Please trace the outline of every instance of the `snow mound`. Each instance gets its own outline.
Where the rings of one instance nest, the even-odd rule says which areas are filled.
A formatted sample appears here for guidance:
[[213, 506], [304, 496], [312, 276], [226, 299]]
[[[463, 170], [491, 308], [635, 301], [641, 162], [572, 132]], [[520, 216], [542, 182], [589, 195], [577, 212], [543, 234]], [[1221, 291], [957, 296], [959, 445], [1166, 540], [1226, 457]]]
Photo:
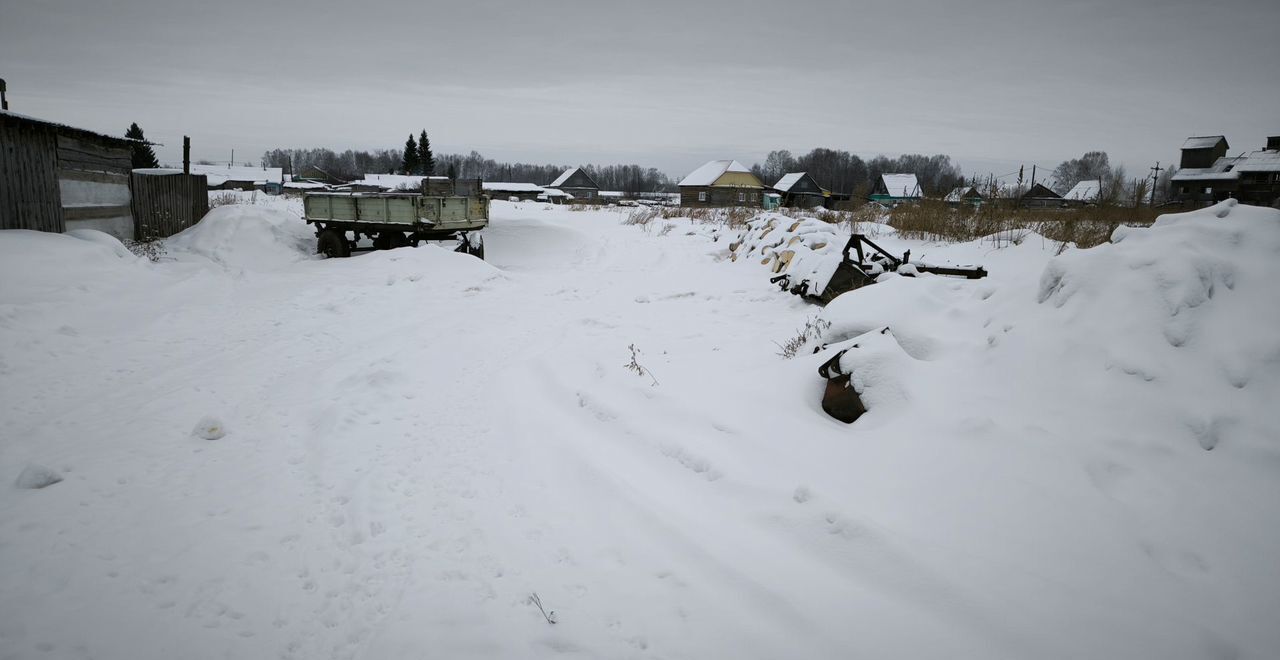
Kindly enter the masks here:
[[138, 259], [126, 250], [121, 253], [115, 246], [124, 247], [112, 239], [114, 245], [98, 240], [82, 240], [85, 234], [77, 231], [75, 235], [22, 230], [6, 230], [0, 233], [0, 303], [21, 303], [47, 300], [57, 291], [113, 278], [122, 272], [137, 268]]
[[224, 424], [218, 418], [211, 416], [206, 416], [201, 418], [192, 431], [192, 435], [207, 440], [218, 440], [226, 435], [226, 429]]
[[183, 252], [203, 257], [229, 268], [244, 270], [271, 270], [307, 259], [315, 258], [314, 233], [299, 217], [281, 209], [251, 204], [232, 204], [218, 207], [210, 211], [200, 222], [167, 240], [166, 248], [170, 256], [180, 257]]
[[63, 477], [56, 471], [44, 466], [36, 464], [28, 464], [19, 475], [15, 483], [18, 488], [27, 489], [41, 489], [62, 481]]
[[109, 249], [117, 256], [123, 259], [130, 259], [136, 256], [118, 239], [111, 235], [101, 231], [90, 229], [77, 229], [66, 232], [66, 235], [101, 245]]
[[889, 411], [911, 405], [914, 397], [912, 391], [913, 383], [921, 381], [923, 364], [908, 354], [898, 342], [889, 328], [885, 327], [851, 339], [844, 343], [829, 348], [843, 351], [838, 368], [839, 374], [850, 375], [850, 384], [858, 394], [868, 411]]

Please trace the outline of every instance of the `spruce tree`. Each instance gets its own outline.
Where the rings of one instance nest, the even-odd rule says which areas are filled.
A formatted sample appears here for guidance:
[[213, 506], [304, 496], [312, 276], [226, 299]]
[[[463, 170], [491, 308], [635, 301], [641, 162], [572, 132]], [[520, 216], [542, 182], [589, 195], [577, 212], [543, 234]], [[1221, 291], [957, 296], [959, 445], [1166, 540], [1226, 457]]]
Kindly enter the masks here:
[[[158, 161], [150, 144], [143, 142], [133, 143], [131, 147], [132, 168], [136, 169], [141, 168], [156, 168], [159, 166]], [[132, 123], [126, 132], [125, 137], [141, 141], [145, 141], [143, 131], [136, 123]]]
[[434, 175], [435, 161], [425, 129], [421, 132], [418, 144], [419, 146], [419, 151], [421, 174], [425, 176], [430, 176]]
[[417, 146], [414, 136], [410, 134], [405, 146], [402, 161], [402, 170], [404, 174], [416, 174], [420, 166], [420, 160]]

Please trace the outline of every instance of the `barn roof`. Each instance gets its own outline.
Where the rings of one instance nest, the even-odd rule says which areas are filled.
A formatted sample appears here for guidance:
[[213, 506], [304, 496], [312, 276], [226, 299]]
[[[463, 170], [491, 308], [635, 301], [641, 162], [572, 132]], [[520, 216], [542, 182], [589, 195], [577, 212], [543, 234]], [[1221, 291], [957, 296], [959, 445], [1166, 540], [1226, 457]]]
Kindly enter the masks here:
[[895, 173], [881, 175], [887, 194], [893, 197], [919, 197], [922, 193], [915, 173]]
[[1090, 202], [1097, 200], [1101, 190], [1101, 180], [1087, 180], [1078, 182], [1074, 187], [1063, 196], [1066, 199]]
[[738, 172], [747, 173], [751, 171], [736, 160], [713, 160], [696, 169], [679, 182], [678, 186], [709, 186], [714, 184], [720, 177], [729, 172]]
[[784, 192], [788, 192], [797, 182], [805, 176], [806, 172], [797, 172], [795, 173], [787, 173], [772, 187], [775, 189]]
[[1213, 148], [1220, 142], [1226, 143], [1226, 138], [1220, 134], [1215, 136], [1199, 136], [1187, 138], [1181, 148], [1184, 149], [1200, 149]]
[[1252, 152], [1241, 159], [1236, 165], [1235, 170], [1243, 172], [1280, 172], [1280, 150], [1273, 149], [1269, 150], [1264, 149]]
[[514, 193], [522, 193], [535, 192], [540, 193], [545, 192], [545, 188], [536, 184], [519, 182], [482, 182], [482, 188], [487, 191]]
[[22, 122], [32, 123], [54, 128], [61, 131], [82, 136], [118, 142], [125, 146], [130, 146], [137, 143], [154, 144], [147, 142], [98, 132], [43, 119], [6, 110], [0, 110], [0, 116]]
[[1178, 171], [1170, 178], [1174, 181], [1234, 180], [1239, 179], [1239, 173], [1235, 167], [1244, 157], [1220, 157], [1209, 168], [1185, 168]]
[[945, 196], [944, 201], [949, 202], [959, 202], [965, 199], [980, 198], [984, 197], [974, 186], [961, 186], [955, 188]]

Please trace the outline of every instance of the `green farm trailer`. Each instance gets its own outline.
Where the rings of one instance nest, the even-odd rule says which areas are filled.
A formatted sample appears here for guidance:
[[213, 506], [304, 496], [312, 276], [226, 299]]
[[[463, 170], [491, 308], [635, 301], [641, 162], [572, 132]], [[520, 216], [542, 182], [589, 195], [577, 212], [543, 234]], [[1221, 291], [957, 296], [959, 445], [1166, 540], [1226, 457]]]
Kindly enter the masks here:
[[[394, 193], [309, 193], [304, 196], [304, 216], [307, 223], [316, 226], [317, 252], [330, 257], [348, 257], [354, 251], [365, 249], [391, 249], [411, 245], [415, 246], [422, 241], [458, 240], [457, 251], [484, 258], [483, 240], [477, 232], [487, 226], [489, 217], [489, 197], [482, 195], [448, 195], [440, 196], [398, 192]], [[372, 241], [372, 248], [357, 247], [362, 237]]]

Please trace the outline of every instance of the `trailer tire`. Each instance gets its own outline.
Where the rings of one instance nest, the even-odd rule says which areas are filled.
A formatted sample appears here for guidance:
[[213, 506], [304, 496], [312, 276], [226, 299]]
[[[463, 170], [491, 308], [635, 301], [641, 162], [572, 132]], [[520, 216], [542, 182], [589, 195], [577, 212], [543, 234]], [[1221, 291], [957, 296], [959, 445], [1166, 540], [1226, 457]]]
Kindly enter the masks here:
[[397, 231], [385, 231], [379, 233], [374, 240], [374, 248], [380, 250], [385, 250], [398, 248], [408, 246], [410, 242], [405, 233]]
[[319, 233], [317, 243], [317, 252], [331, 258], [344, 258], [350, 256], [350, 245], [346, 237], [344, 232], [334, 229], [325, 229]]

